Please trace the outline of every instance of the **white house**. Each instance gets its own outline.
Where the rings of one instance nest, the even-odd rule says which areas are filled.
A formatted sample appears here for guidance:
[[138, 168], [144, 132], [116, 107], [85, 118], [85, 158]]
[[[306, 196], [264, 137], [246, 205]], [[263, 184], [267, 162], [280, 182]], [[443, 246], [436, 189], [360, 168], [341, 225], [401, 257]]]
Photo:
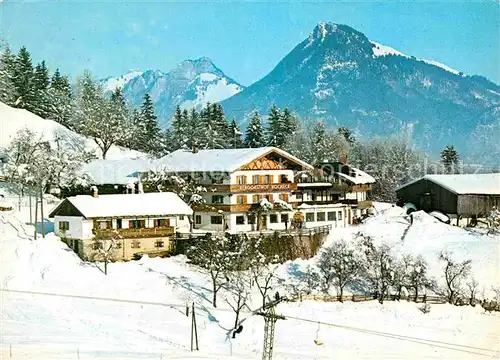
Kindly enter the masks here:
[[55, 234], [66, 239], [72, 248], [83, 257], [88, 257], [92, 249], [89, 245], [96, 240], [111, 240], [121, 243], [119, 253], [115, 258], [132, 259], [135, 253], [146, 253], [161, 250], [168, 250], [168, 238], [178, 232], [189, 232], [191, 224], [189, 217], [193, 215], [193, 210], [181, 199], [175, 193], [163, 193], [127, 194], [94, 195], [79, 195], [65, 199], [51, 211], [49, 217], [54, 219]]

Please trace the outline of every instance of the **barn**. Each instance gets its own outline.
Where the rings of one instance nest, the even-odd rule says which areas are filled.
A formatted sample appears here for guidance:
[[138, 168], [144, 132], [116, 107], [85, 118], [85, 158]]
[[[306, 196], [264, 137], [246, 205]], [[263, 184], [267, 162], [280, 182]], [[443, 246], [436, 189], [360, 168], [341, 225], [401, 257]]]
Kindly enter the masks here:
[[404, 203], [413, 203], [419, 210], [423, 210], [427, 212], [434, 211], [439, 211], [451, 217], [457, 225], [469, 225], [479, 218], [483, 218], [491, 211], [493, 207], [500, 207], [500, 173], [493, 173], [489, 174], [452, 174], [448, 175], [440, 174], [427, 175], [404, 185], [396, 189], [397, 198]]

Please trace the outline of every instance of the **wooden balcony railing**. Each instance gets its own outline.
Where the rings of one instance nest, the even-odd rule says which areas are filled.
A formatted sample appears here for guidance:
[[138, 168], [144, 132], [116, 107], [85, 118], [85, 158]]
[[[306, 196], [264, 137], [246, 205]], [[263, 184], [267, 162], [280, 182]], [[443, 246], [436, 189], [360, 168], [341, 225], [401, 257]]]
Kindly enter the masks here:
[[164, 237], [169, 236], [174, 234], [174, 230], [173, 227], [156, 227], [154, 228], [145, 228], [109, 229], [94, 229], [93, 232], [96, 239], [104, 239], [121, 238], [119, 237], [128, 238], [137, 238], [160, 237]]

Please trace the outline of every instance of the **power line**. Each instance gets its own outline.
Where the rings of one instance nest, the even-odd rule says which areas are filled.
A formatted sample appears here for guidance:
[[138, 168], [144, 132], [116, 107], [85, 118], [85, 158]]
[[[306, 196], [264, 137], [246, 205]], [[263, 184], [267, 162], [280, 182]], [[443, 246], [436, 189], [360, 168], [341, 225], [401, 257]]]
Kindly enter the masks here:
[[[292, 316], [282, 314], [285, 318], [290, 319], [333, 327], [379, 336], [431, 346], [477, 355], [486, 356], [492, 356], [481, 353], [472, 351], [466, 349], [496, 353], [499, 350], [488, 349], [465, 345], [451, 343], [409, 336], [389, 333], [367, 329], [360, 328], [310, 319]], [[107, 301], [123, 303], [158, 306], [184, 309], [186, 304], [171, 304], [145, 301], [110, 298], [79, 295], [42, 292], [8, 289], [0, 288], [0, 291], [25, 294], [73, 298], [102, 301]], [[217, 311], [223, 311], [230, 312], [230, 309], [217, 309]], [[249, 312], [250, 316], [257, 315], [255, 311]], [[203, 307], [194, 306], [199, 310], [204, 310]]]
[[[492, 356], [484, 354], [470, 351], [464, 349], [460, 349], [449, 347], [450, 346], [460, 347], [470, 349], [495, 353], [499, 350], [495, 350], [464, 345], [444, 342], [440, 341], [421, 338], [383, 332], [344, 325], [324, 322], [310, 319], [283, 315], [288, 319], [292, 319], [300, 321], [309, 322], [316, 324], [321, 324], [327, 326], [340, 328], [348, 330], [360, 332], [378, 336], [386, 337], [395, 339], [400, 340], [408, 341], [432, 346], [454, 350], [473, 354], [485, 356]], [[444, 345], [449, 345], [449, 346], [442, 346]]]

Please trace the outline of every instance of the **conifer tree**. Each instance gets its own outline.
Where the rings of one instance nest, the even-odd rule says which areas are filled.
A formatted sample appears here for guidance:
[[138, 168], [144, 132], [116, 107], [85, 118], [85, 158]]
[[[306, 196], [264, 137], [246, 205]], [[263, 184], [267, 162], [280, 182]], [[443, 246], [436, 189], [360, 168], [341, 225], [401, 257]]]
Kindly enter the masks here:
[[245, 142], [246, 146], [252, 148], [256, 148], [265, 146], [265, 142], [264, 129], [262, 124], [262, 120], [258, 112], [255, 110], [247, 127], [245, 135]]
[[50, 83], [48, 70], [45, 64], [45, 61], [40, 62], [42, 63], [37, 64], [34, 70], [33, 84], [35, 95], [33, 107], [33, 112], [43, 118], [47, 118], [49, 114], [50, 105], [50, 101], [48, 91]]
[[229, 142], [229, 148], [233, 148], [233, 149], [245, 147], [243, 141], [241, 137], [242, 133], [234, 118], [233, 118], [230, 124], [229, 125], [229, 131], [230, 135]]
[[354, 144], [356, 140], [353, 133], [349, 128], [341, 126], [337, 129], [338, 133], [344, 137], [348, 143], [353, 144]]
[[72, 129], [72, 125], [70, 121], [73, 105], [73, 97], [70, 82], [66, 76], [62, 76], [57, 68], [52, 77], [48, 91], [48, 96], [50, 100], [50, 104], [47, 116], [51, 119], [56, 121], [67, 127]]
[[15, 98], [14, 97], [15, 95], [13, 79], [14, 73], [14, 65], [15, 57], [10, 50], [9, 46], [5, 46], [5, 49], [2, 53], [0, 59], [0, 101], [10, 106], [14, 105]]
[[447, 145], [442, 151], [440, 155], [441, 155], [441, 161], [445, 168], [446, 173], [451, 174], [457, 173], [458, 171], [458, 167], [460, 159], [459, 155], [457, 151], [453, 145]]
[[272, 105], [269, 114], [268, 119], [267, 138], [267, 142], [268, 146], [280, 147], [282, 148], [286, 142], [286, 136], [285, 127], [283, 121], [283, 117], [280, 110], [275, 106], [277, 105]]
[[200, 115], [193, 107], [189, 113], [188, 122], [189, 126], [188, 133], [188, 141], [187, 146], [190, 150], [193, 146], [195, 141], [200, 142], [200, 139], [202, 139], [204, 130], [201, 124]]
[[162, 151], [161, 136], [161, 132], [157, 121], [157, 117], [155, 114], [155, 110], [154, 105], [150, 96], [147, 92], [143, 98], [143, 102], [141, 107], [140, 114], [141, 119], [144, 125], [145, 135], [145, 145], [143, 149], [148, 153], [157, 154]]
[[186, 135], [188, 128], [187, 120], [184, 112], [180, 108], [180, 106], [177, 106], [171, 123], [171, 128], [172, 144], [175, 149], [187, 148], [187, 144], [188, 140]]
[[14, 97], [15, 97], [14, 105], [19, 108], [22, 108], [33, 112], [35, 108], [36, 95], [34, 83], [34, 71], [30, 54], [25, 47], [21, 47], [14, 61], [13, 72]]

